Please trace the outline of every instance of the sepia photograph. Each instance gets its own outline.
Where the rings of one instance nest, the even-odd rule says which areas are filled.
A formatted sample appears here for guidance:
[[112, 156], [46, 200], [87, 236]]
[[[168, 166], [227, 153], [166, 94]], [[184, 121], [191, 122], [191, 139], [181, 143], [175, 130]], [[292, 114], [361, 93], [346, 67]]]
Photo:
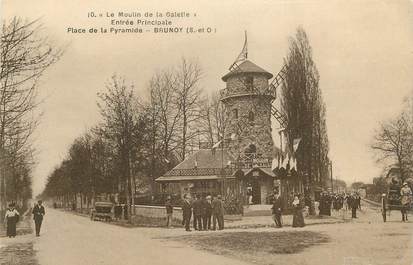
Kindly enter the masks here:
[[0, 264], [9, 265], [376, 265], [413, 265], [413, 0], [200, 0], [152, 0], [89, 0], [0, 0]]

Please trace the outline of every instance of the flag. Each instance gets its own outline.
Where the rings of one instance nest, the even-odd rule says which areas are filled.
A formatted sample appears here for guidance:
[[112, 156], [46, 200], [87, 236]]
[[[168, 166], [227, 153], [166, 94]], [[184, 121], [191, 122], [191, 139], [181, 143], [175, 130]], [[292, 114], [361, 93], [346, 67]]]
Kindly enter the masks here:
[[245, 38], [244, 45], [241, 52], [235, 60], [233, 64], [229, 67], [229, 70], [232, 71], [237, 70], [239, 66], [238, 67], [238, 63], [243, 61], [247, 60], [248, 54], [247, 34], [247, 33], [245, 30]]
[[296, 152], [299, 146], [301, 139], [302, 138], [297, 138], [293, 140], [293, 147], [294, 153]]

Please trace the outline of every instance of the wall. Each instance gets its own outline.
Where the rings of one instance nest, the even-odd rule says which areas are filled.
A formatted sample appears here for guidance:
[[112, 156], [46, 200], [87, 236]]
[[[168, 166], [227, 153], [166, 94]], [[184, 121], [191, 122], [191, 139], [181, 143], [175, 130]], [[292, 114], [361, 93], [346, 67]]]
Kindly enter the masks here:
[[[166, 216], [166, 211], [165, 207], [161, 206], [153, 206], [139, 205], [135, 205], [135, 214], [138, 215], [146, 217], [161, 218], [165, 218]], [[182, 209], [179, 207], [174, 207], [173, 216], [174, 219], [182, 220]]]

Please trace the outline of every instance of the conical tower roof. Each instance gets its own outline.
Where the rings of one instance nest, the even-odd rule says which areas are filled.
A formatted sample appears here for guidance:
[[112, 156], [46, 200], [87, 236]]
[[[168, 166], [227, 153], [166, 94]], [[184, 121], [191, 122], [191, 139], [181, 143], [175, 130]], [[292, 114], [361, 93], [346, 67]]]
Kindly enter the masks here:
[[268, 79], [272, 78], [274, 76], [273, 75], [262, 68], [258, 66], [252, 62], [248, 60], [246, 60], [240, 64], [237, 68], [235, 68], [224, 76], [222, 78], [223, 81], [226, 82], [228, 78], [234, 75], [242, 73], [258, 73], [265, 74]]

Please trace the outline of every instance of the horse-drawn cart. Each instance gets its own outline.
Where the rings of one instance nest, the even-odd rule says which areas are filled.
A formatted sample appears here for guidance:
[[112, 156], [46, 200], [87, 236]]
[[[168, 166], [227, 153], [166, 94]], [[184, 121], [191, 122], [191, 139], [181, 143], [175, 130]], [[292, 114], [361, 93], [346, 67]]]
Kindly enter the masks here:
[[381, 212], [382, 210], [383, 221], [386, 222], [386, 216], [390, 214], [391, 210], [403, 211], [407, 212], [407, 211], [411, 210], [411, 202], [407, 203], [405, 202], [401, 202], [403, 201], [401, 191], [401, 187], [397, 185], [391, 185], [388, 190], [387, 195], [386, 193], [382, 195]]

